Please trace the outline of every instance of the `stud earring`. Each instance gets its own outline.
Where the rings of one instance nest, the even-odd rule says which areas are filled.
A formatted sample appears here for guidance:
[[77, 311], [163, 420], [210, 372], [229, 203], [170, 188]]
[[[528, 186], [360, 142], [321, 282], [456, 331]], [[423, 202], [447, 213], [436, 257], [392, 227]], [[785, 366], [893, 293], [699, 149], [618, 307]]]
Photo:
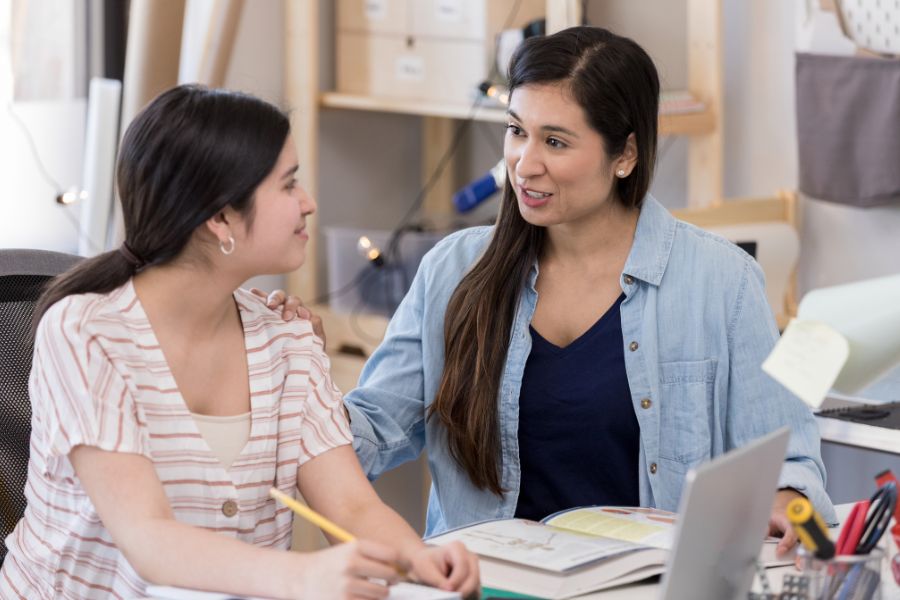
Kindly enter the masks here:
[[235, 241], [232, 235], [229, 234], [227, 242], [227, 247], [225, 242], [220, 241], [219, 248], [221, 252], [225, 255], [230, 255], [234, 252], [235, 248]]
[[616, 171], [616, 175], [620, 178], [624, 178], [626, 174], [624, 169], [620, 169]]

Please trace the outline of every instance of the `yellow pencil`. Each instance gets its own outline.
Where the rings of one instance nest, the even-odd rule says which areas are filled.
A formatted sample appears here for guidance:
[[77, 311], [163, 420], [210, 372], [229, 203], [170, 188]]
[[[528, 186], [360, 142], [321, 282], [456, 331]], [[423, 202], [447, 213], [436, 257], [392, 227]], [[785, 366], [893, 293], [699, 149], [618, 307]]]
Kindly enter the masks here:
[[333, 536], [342, 542], [349, 542], [355, 540], [354, 536], [325, 517], [273, 487], [269, 492], [270, 496], [284, 504], [291, 509], [297, 514], [317, 526], [325, 532]]
[[[328, 519], [307, 506], [295, 500], [274, 487], [269, 490], [270, 496], [284, 504], [291, 509], [297, 514], [317, 526], [325, 532], [333, 536], [342, 542], [349, 542], [355, 540], [354, 536]], [[398, 574], [403, 578], [407, 577], [407, 571], [399, 566], [394, 567]]]

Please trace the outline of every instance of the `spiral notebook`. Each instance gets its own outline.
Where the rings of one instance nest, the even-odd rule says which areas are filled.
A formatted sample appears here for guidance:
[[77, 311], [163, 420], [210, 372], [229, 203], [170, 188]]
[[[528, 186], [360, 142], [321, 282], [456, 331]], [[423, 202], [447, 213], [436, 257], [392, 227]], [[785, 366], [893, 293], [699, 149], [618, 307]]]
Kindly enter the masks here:
[[830, 409], [818, 412], [817, 416], [830, 418], [891, 429], [900, 430], [900, 401], [882, 404], [870, 404]]

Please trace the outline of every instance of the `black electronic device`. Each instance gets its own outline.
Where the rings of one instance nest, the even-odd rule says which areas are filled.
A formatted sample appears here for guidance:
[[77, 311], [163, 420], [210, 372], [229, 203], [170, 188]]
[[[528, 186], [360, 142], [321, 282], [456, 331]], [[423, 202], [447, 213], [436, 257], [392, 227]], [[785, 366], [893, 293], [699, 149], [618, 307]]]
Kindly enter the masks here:
[[817, 413], [817, 416], [830, 418], [879, 427], [900, 430], [900, 401], [882, 404], [868, 404], [823, 410]]

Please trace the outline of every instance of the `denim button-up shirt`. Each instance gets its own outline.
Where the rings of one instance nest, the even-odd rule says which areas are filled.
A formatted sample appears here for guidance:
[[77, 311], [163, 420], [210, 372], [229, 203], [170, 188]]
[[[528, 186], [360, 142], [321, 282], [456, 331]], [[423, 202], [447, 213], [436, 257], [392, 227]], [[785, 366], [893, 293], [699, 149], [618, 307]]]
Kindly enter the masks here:
[[[762, 372], [760, 367], [779, 335], [764, 293], [764, 279], [760, 267], [748, 254], [722, 238], [677, 220], [649, 194], [643, 203], [632, 247], [619, 282], [626, 297], [620, 307], [626, 368], [633, 406], [640, 426], [639, 486], [641, 504], [676, 511], [688, 469], [786, 424], [793, 431], [778, 486], [794, 488], [808, 497], [827, 522], [836, 521], [833, 506], [824, 490], [825, 472], [820, 455], [820, 442], [816, 420], [805, 405]], [[535, 265], [521, 294], [515, 316], [498, 400], [501, 442], [501, 485], [506, 491], [501, 497], [475, 487], [450, 454], [443, 425], [425, 417], [438, 389], [444, 363], [444, 317], [450, 295], [489, 243], [494, 228], [484, 227], [458, 231], [443, 240], [425, 256], [410, 289], [391, 321], [384, 340], [366, 363], [357, 388], [346, 395], [355, 448], [364, 469], [372, 479], [427, 450], [432, 481], [425, 535], [479, 521], [513, 516], [519, 495], [518, 397], [531, 340], [528, 329], [538, 298], [534, 285], [539, 272]]]

